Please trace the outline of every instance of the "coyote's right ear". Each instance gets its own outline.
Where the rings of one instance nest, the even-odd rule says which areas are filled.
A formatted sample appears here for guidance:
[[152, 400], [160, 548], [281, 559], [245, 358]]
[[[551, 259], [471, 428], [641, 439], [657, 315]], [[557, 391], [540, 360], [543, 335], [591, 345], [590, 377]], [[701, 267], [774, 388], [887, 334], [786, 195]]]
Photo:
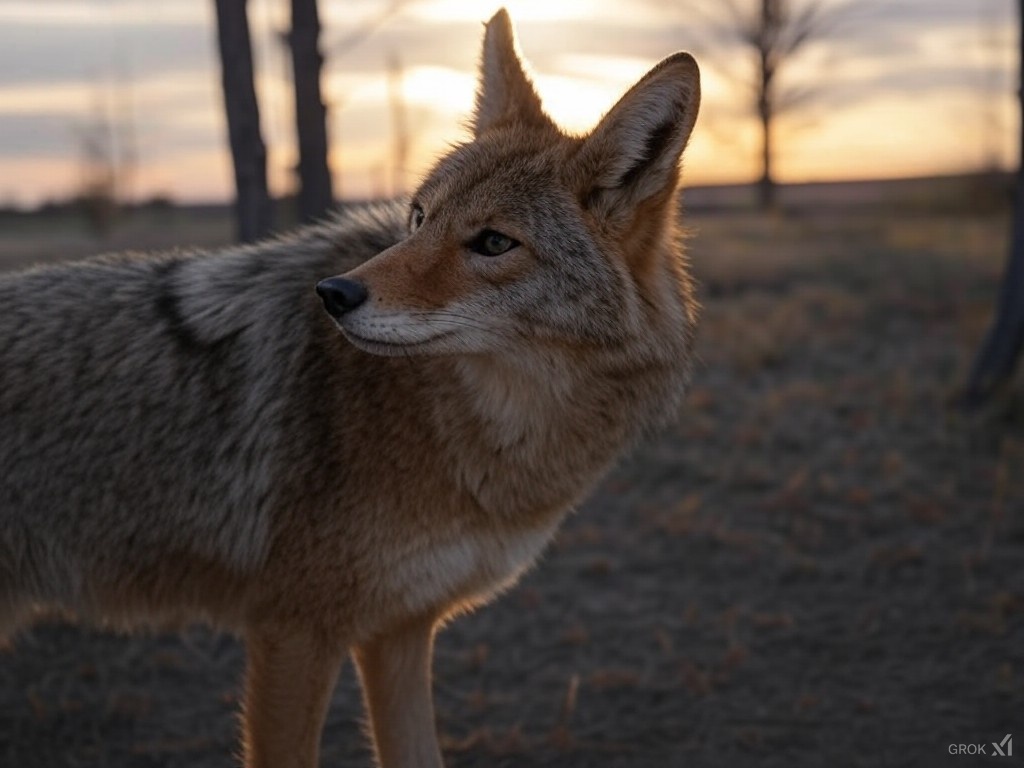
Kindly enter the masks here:
[[472, 124], [474, 136], [478, 137], [494, 126], [513, 122], [544, 127], [554, 127], [543, 111], [540, 100], [529, 78], [526, 74], [517, 50], [515, 35], [511, 20], [506, 10], [502, 8], [487, 22], [481, 56], [479, 82]]
[[585, 140], [571, 166], [572, 179], [583, 204], [605, 220], [630, 216], [637, 205], [654, 196], [673, 192], [678, 181], [680, 159], [696, 120], [700, 99], [700, 83], [698, 65], [688, 53], [677, 53], [662, 61], [627, 92]]

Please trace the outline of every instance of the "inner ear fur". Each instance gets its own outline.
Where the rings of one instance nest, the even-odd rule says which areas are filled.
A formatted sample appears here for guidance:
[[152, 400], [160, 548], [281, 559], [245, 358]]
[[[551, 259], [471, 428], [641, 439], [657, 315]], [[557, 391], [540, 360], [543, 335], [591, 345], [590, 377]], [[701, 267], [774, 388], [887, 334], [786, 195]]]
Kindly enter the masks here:
[[629, 214], [644, 202], [670, 198], [678, 181], [680, 159], [691, 134], [699, 110], [700, 96], [699, 69], [693, 57], [686, 53], [676, 53], [659, 63], [628, 91], [584, 140], [569, 169], [583, 205], [601, 217], [616, 218]]

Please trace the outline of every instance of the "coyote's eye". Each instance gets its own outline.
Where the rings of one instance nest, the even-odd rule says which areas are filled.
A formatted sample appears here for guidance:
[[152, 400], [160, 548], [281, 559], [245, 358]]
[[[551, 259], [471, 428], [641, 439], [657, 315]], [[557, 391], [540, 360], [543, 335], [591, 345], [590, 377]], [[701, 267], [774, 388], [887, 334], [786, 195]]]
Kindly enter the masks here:
[[486, 229], [481, 232], [472, 240], [468, 243], [468, 247], [476, 253], [486, 256], [497, 256], [503, 254], [519, 245], [518, 241], [494, 230]]
[[411, 232], [415, 232], [423, 223], [425, 218], [425, 214], [421, 206], [417, 204], [413, 204], [410, 211], [409, 222], [409, 228]]

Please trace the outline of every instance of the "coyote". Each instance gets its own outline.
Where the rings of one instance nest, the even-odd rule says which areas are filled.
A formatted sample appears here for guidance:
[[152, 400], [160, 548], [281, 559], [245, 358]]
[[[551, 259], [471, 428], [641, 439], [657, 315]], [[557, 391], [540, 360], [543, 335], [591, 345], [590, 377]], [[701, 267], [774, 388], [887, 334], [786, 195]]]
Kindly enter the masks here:
[[384, 768], [441, 767], [431, 694], [431, 646], [438, 625], [507, 588], [536, 559], [568, 511], [640, 436], [673, 418], [686, 388], [696, 316], [677, 220], [678, 166], [700, 104], [698, 68], [689, 54], [672, 54], [633, 86], [588, 136], [566, 135], [547, 117], [520, 60], [509, 16], [502, 10], [486, 25], [471, 141], [456, 147], [433, 168], [409, 202], [363, 206], [276, 240], [209, 253], [123, 254], [0, 277], [0, 628], [10, 632], [49, 608], [109, 626], [205, 620], [244, 637], [247, 651], [243, 721], [244, 761], [249, 768], [312, 768], [318, 761], [320, 733], [339, 668], [350, 652], [358, 669], [377, 760]]

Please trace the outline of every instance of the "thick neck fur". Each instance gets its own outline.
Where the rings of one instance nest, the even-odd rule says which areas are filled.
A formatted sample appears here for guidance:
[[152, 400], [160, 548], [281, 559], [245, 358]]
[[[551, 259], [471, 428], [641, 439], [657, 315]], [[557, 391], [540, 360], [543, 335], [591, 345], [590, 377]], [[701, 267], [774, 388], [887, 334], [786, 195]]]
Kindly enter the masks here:
[[[382, 401], [405, 403], [400, 410], [382, 409], [361, 444], [360, 453], [384, 456], [416, 451], [433, 465], [431, 470], [456, 497], [449, 501], [511, 526], [533, 525], [554, 519], [582, 497], [616, 457], [640, 435], [671, 417], [685, 390], [693, 323], [689, 301], [689, 287], [677, 251], [666, 240], [644, 277], [637, 301], [630, 302], [637, 316], [624, 341], [614, 346], [555, 346], [548, 342], [484, 356], [393, 359], [373, 357], [346, 349], [345, 370], [355, 365], [380, 369], [381, 387], [401, 390], [380, 394]], [[410, 435], [410, 413], [419, 427]], [[388, 444], [398, 434], [401, 445]], [[337, 390], [346, 399], [344, 385]]]

